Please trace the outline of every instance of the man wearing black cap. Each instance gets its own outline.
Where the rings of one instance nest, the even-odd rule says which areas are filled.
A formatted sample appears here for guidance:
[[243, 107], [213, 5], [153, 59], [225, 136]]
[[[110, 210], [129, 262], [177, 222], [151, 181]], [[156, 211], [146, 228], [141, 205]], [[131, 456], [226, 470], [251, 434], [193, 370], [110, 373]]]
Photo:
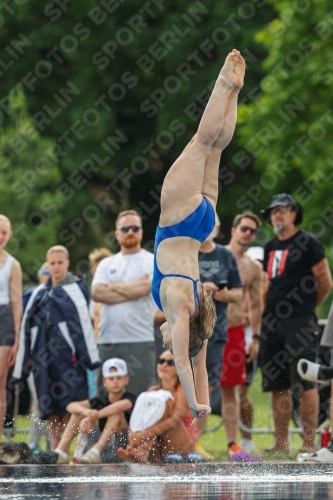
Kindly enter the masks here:
[[316, 348], [316, 336], [319, 331], [315, 314], [315, 309], [324, 299], [332, 286], [332, 279], [323, 247], [313, 235], [305, 231], [299, 230], [296, 226], [302, 222], [302, 207], [288, 194], [283, 193], [274, 196], [269, 206], [262, 212], [267, 222], [273, 226], [276, 236], [265, 245], [264, 268], [268, 273], [270, 284], [266, 300], [266, 305], [263, 315], [260, 353], [263, 377], [263, 392], [272, 392], [273, 415], [276, 433], [274, 446], [271, 451], [288, 451], [288, 427], [291, 416], [291, 388], [300, 395], [300, 406], [303, 429], [303, 451], [313, 451], [315, 432], [318, 420], [318, 393], [314, 383], [300, 379], [297, 370], [297, 363], [300, 358], [305, 358], [315, 362]]

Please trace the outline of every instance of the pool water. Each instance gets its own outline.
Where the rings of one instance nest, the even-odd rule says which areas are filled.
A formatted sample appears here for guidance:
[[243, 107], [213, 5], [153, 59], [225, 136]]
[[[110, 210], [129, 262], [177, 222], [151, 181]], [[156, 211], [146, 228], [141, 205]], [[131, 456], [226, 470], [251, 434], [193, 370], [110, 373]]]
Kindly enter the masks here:
[[257, 464], [237, 464], [223, 463], [166, 465], [162, 466], [127, 464], [93, 465], [41, 466], [37, 465], [0, 467], [0, 499], [31, 500], [45, 499], [82, 500], [97, 500], [101, 499], [124, 500], [136, 499], [145, 500], [193, 499], [226, 500], [271, 500], [316, 500], [333, 499], [333, 464], [302, 464], [286, 462], [266, 462]]

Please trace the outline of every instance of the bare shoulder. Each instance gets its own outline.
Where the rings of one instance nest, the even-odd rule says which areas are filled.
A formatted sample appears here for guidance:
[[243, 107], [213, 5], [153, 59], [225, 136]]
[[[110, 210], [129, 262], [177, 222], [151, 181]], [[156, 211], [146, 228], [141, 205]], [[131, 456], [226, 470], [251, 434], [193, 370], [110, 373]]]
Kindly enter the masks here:
[[254, 273], [260, 273], [262, 270], [262, 265], [260, 262], [245, 254], [243, 258], [246, 263], [248, 269], [252, 271]]
[[252, 268], [255, 272], [260, 274], [263, 270], [263, 268], [262, 264], [258, 261], [250, 258], [251, 262]]
[[15, 258], [12, 265], [12, 269], [11, 274], [12, 276], [17, 275], [15, 276], [21, 275], [21, 266], [19, 262], [18, 262]]

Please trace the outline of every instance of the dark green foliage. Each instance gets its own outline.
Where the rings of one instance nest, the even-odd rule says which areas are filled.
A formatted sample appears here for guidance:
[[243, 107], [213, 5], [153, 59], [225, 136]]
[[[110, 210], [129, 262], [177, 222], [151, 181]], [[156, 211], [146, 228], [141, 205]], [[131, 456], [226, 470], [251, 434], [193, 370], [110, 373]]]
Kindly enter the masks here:
[[[185, 0], [144, 3], [107, 1], [100, 3], [84, 0], [78, 4], [65, 0], [49, 3], [31, 1], [13, 5], [11, 12], [3, 10], [5, 18], [1, 32], [2, 62], [13, 63], [2, 75], [0, 93], [3, 98], [18, 82], [22, 81], [29, 112], [42, 136], [56, 140], [56, 152], [63, 178], [52, 186], [63, 201], [59, 236], [53, 241], [68, 245], [74, 263], [85, 257], [91, 248], [98, 245], [114, 246], [111, 232], [116, 212], [124, 208], [136, 207], [143, 211], [146, 243], [151, 248], [159, 213], [158, 193], [166, 171], [195, 132], [202, 109], [209, 94], [209, 86], [216, 78], [227, 53], [234, 47], [240, 49], [248, 61], [248, 74], [242, 95], [245, 99], [264, 74], [260, 65], [267, 51], [254, 40], [256, 32], [274, 17], [274, 10], [264, 1], [253, 1], [238, 5], [230, 0], [222, 2]], [[224, 155], [221, 176], [221, 195], [219, 208], [225, 236], [229, 233], [230, 223], [237, 210], [236, 201], [256, 174], [248, 169], [242, 173], [232, 159], [238, 148], [238, 131]], [[10, 43], [19, 39], [23, 40], [14, 60]], [[27, 249], [31, 259], [36, 251]], [[4, 112], [3, 123], [7, 123], [8, 115]], [[230, 184], [231, 175], [235, 180]]]
[[[107, 0], [103, 2], [63, 0], [47, 4], [30, 0], [2, 10], [0, 70], [4, 71], [0, 82], [1, 108], [0, 121], [5, 128], [5, 137], [12, 132], [13, 120], [6, 111], [6, 95], [21, 80], [27, 102], [27, 108], [44, 143], [29, 143], [29, 157], [38, 150], [55, 146], [55, 153], [60, 170], [42, 192], [44, 197], [50, 187], [59, 207], [56, 215], [40, 225], [38, 242], [34, 245], [27, 244], [24, 253], [25, 262], [43, 258], [45, 247], [56, 242], [68, 246], [78, 270], [86, 270], [86, 256], [93, 247], [102, 245], [117, 250], [112, 232], [116, 213], [130, 207], [141, 209], [144, 218], [145, 244], [151, 250], [159, 212], [159, 190], [168, 169], [195, 132], [211, 87], [228, 52], [236, 46], [247, 59], [246, 81], [240, 96], [241, 107], [235, 136], [221, 159], [219, 211], [222, 221], [221, 242], [228, 242], [231, 222], [235, 214], [249, 208], [258, 213], [277, 191], [292, 192], [304, 207], [305, 221], [302, 227], [310, 230], [327, 245], [331, 244], [332, 177], [332, 69], [333, 51], [330, 36], [333, 24], [328, 4], [319, 0], [311, 2], [279, 1], [255, 1], [238, 4], [230, 0], [224, 2], [171, 0], [142, 3]], [[17, 211], [14, 228], [23, 220], [25, 225], [33, 211], [41, 211], [42, 200], [39, 176], [25, 200], [12, 193], [11, 200]], [[6, 169], [1, 172], [5, 186], [14, 182], [13, 171]], [[272, 235], [265, 225], [257, 242], [262, 245]], [[23, 151], [15, 160], [19, 169], [28, 155]], [[6, 201], [0, 210], [10, 215]], [[18, 235], [19, 241], [24, 245], [24, 236]]]
[[60, 195], [55, 192], [55, 188], [61, 180], [61, 176], [54, 153], [54, 140], [43, 137], [37, 132], [27, 111], [24, 95], [21, 86], [15, 91], [10, 92], [8, 101], [10, 117], [5, 129], [1, 127], [0, 132], [0, 188], [1, 210], [11, 221], [13, 229], [13, 236], [7, 246], [7, 250], [17, 258], [21, 264], [25, 280], [35, 279], [35, 274], [45, 259], [46, 250], [56, 241], [63, 219], [62, 211], [64, 203]]

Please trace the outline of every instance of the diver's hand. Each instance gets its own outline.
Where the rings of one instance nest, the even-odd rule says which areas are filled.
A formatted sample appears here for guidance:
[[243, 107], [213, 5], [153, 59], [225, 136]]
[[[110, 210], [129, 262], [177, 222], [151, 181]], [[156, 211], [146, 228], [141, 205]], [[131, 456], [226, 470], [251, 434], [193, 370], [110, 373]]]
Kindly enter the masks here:
[[207, 405], [197, 404], [195, 406], [190, 408], [192, 414], [195, 419], [200, 419], [206, 416], [211, 413], [211, 407]]

